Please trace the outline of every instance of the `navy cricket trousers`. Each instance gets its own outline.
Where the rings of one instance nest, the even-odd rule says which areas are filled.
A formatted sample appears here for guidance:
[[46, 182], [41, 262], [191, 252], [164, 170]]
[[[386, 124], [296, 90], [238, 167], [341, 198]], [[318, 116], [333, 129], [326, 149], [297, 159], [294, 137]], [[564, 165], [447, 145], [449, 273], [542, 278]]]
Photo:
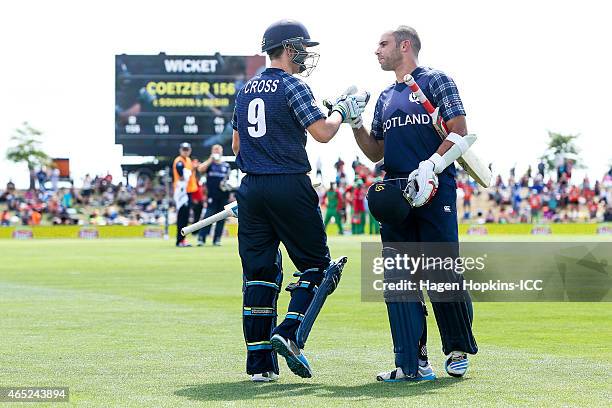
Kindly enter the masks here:
[[[394, 243], [412, 243], [416, 242], [431, 243], [458, 243], [458, 232], [456, 206], [456, 192], [454, 183], [450, 185], [441, 183], [438, 191], [429, 204], [413, 209], [402, 225], [381, 224], [381, 238], [385, 247], [394, 247]], [[427, 359], [425, 346], [427, 339], [426, 323], [423, 315], [425, 312], [424, 307], [406, 302], [386, 302], [396, 357], [396, 366], [403, 368], [404, 372], [414, 374], [417, 369], [417, 358]], [[473, 311], [471, 299], [468, 292], [461, 293], [462, 301], [436, 301], [435, 293], [429, 293], [440, 334], [444, 354], [448, 354], [452, 351], [463, 351], [474, 355], [478, 350], [472, 331]], [[404, 190], [406, 186], [406, 179], [398, 179], [393, 182]], [[453, 252], [458, 250], [458, 244], [448, 246], [452, 251], [452, 256], [458, 256]], [[421, 326], [414, 333], [416, 326]], [[447, 281], [452, 281], [450, 277]]]
[[[207, 207], [205, 213], [204, 218], [209, 217], [223, 210], [225, 205], [227, 204], [227, 200], [213, 199], [215, 198], [209, 198]], [[223, 231], [225, 220], [220, 220], [215, 223], [215, 227], [213, 237], [213, 242], [216, 243], [220, 242]], [[208, 235], [209, 235], [212, 225], [210, 225], [201, 229], [199, 233], [198, 238], [200, 241], [205, 242]]]
[[[320, 283], [323, 277], [323, 272], [331, 260], [317, 195], [311, 184], [310, 178], [305, 174], [280, 174], [276, 175], [248, 175], [244, 177], [237, 193], [238, 210], [238, 240], [243, 272], [243, 327], [247, 351], [247, 373], [254, 374], [269, 371], [279, 372], [276, 357], [269, 342], [272, 333], [277, 333], [287, 338], [295, 339], [295, 333], [313, 296], [313, 288]], [[282, 263], [278, 247], [282, 241], [290, 258], [300, 273], [297, 287], [291, 288], [291, 299], [285, 319], [276, 327], [276, 304], [282, 281]]]

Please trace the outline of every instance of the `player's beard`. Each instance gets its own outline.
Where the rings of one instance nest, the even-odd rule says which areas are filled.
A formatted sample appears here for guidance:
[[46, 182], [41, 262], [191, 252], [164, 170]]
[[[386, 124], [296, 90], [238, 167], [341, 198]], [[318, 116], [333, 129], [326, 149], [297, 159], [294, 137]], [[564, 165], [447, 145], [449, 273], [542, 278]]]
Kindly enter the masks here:
[[395, 70], [397, 66], [401, 63], [402, 57], [400, 51], [396, 48], [396, 49], [386, 57], [383, 57], [383, 61], [381, 63], [381, 69], [385, 71], [391, 71]]

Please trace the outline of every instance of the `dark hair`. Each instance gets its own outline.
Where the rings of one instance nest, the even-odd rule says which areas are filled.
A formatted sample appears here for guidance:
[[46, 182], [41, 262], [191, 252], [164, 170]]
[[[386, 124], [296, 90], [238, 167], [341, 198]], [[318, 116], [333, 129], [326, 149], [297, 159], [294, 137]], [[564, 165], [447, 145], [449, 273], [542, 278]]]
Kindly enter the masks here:
[[396, 47], [400, 48], [401, 42], [408, 40], [410, 41], [413, 52], [418, 57], [419, 52], [421, 48], [421, 42], [418, 34], [415, 29], [409, 26], [402, 25], [392, 32], [396, 42]]
[[282, 45], [281, 47], [277, 47], [267, 51], [267, 53], [270, 59], [272, 60], [280, 58], [284, 51], [284, 47]]

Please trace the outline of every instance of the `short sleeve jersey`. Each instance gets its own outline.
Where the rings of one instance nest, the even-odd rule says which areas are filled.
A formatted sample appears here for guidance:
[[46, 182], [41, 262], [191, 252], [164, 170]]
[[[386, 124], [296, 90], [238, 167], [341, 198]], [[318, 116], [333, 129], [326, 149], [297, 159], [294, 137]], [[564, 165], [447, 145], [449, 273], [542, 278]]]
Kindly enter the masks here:
[[208, 168], [206, 174], [206, 180], [208, 195], [209, 198], [222, 201], [228, 199], [229, 195], [228, 191], [223, 191], [220, 187], [221, 183], [229, 177], [230, 165], [225, 162], [215, 163], [217, 162], [212, 162]]
[[[384, 153], [385, 169], [389, 177], [405, 176], [417, 168], [420, 162], [429, 158], [439, 147], [442, 141], [432, 125], [431, 117], [421, 105], [416, 97], [404, 83], [394, 83], [383, 91], [377, 101], [372, 126], [372, 133], [376, 139], [385, 141]], [[465, 111], [456, 86], [453, 80], [443, 72], [425, 67], [417, 67], [411, 74], [419, 86], [434, 106], [439, 107], [442, 118], [446, 121], [460, 115], [465, 115]], [[452, 164], [439, 175], [440, 183], [455, 185], [454, 178], [457, 172]]]
[[326, 117], [317, 106], [311, 90], [304, 82], [280, 69], [269, 68], [248, 81], [238, 93], [232, 123], [234, 130], [238, 131], [240, 138], [240, 149], [236, 159], [238, 167], [244, 172], [251, 174], [290, 174], [305, 173], [311, 170], [305, 148], [307, 139], [306, 128], [315, 122]]

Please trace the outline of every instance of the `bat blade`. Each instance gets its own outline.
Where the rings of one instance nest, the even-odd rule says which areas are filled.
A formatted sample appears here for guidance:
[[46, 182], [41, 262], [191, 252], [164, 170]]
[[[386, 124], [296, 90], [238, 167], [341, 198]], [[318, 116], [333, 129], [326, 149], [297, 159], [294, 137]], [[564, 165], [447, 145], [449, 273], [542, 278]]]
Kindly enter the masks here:
[[238, 205], [237, 200], [231, 203], [226, 205], [223, 210], [213, 215], [181, 229], [181, 234], [184, 236], [188, 235], [188, 234], [206, 227], [214, 223], [225, 219], [229, 217], [238, 217]]

